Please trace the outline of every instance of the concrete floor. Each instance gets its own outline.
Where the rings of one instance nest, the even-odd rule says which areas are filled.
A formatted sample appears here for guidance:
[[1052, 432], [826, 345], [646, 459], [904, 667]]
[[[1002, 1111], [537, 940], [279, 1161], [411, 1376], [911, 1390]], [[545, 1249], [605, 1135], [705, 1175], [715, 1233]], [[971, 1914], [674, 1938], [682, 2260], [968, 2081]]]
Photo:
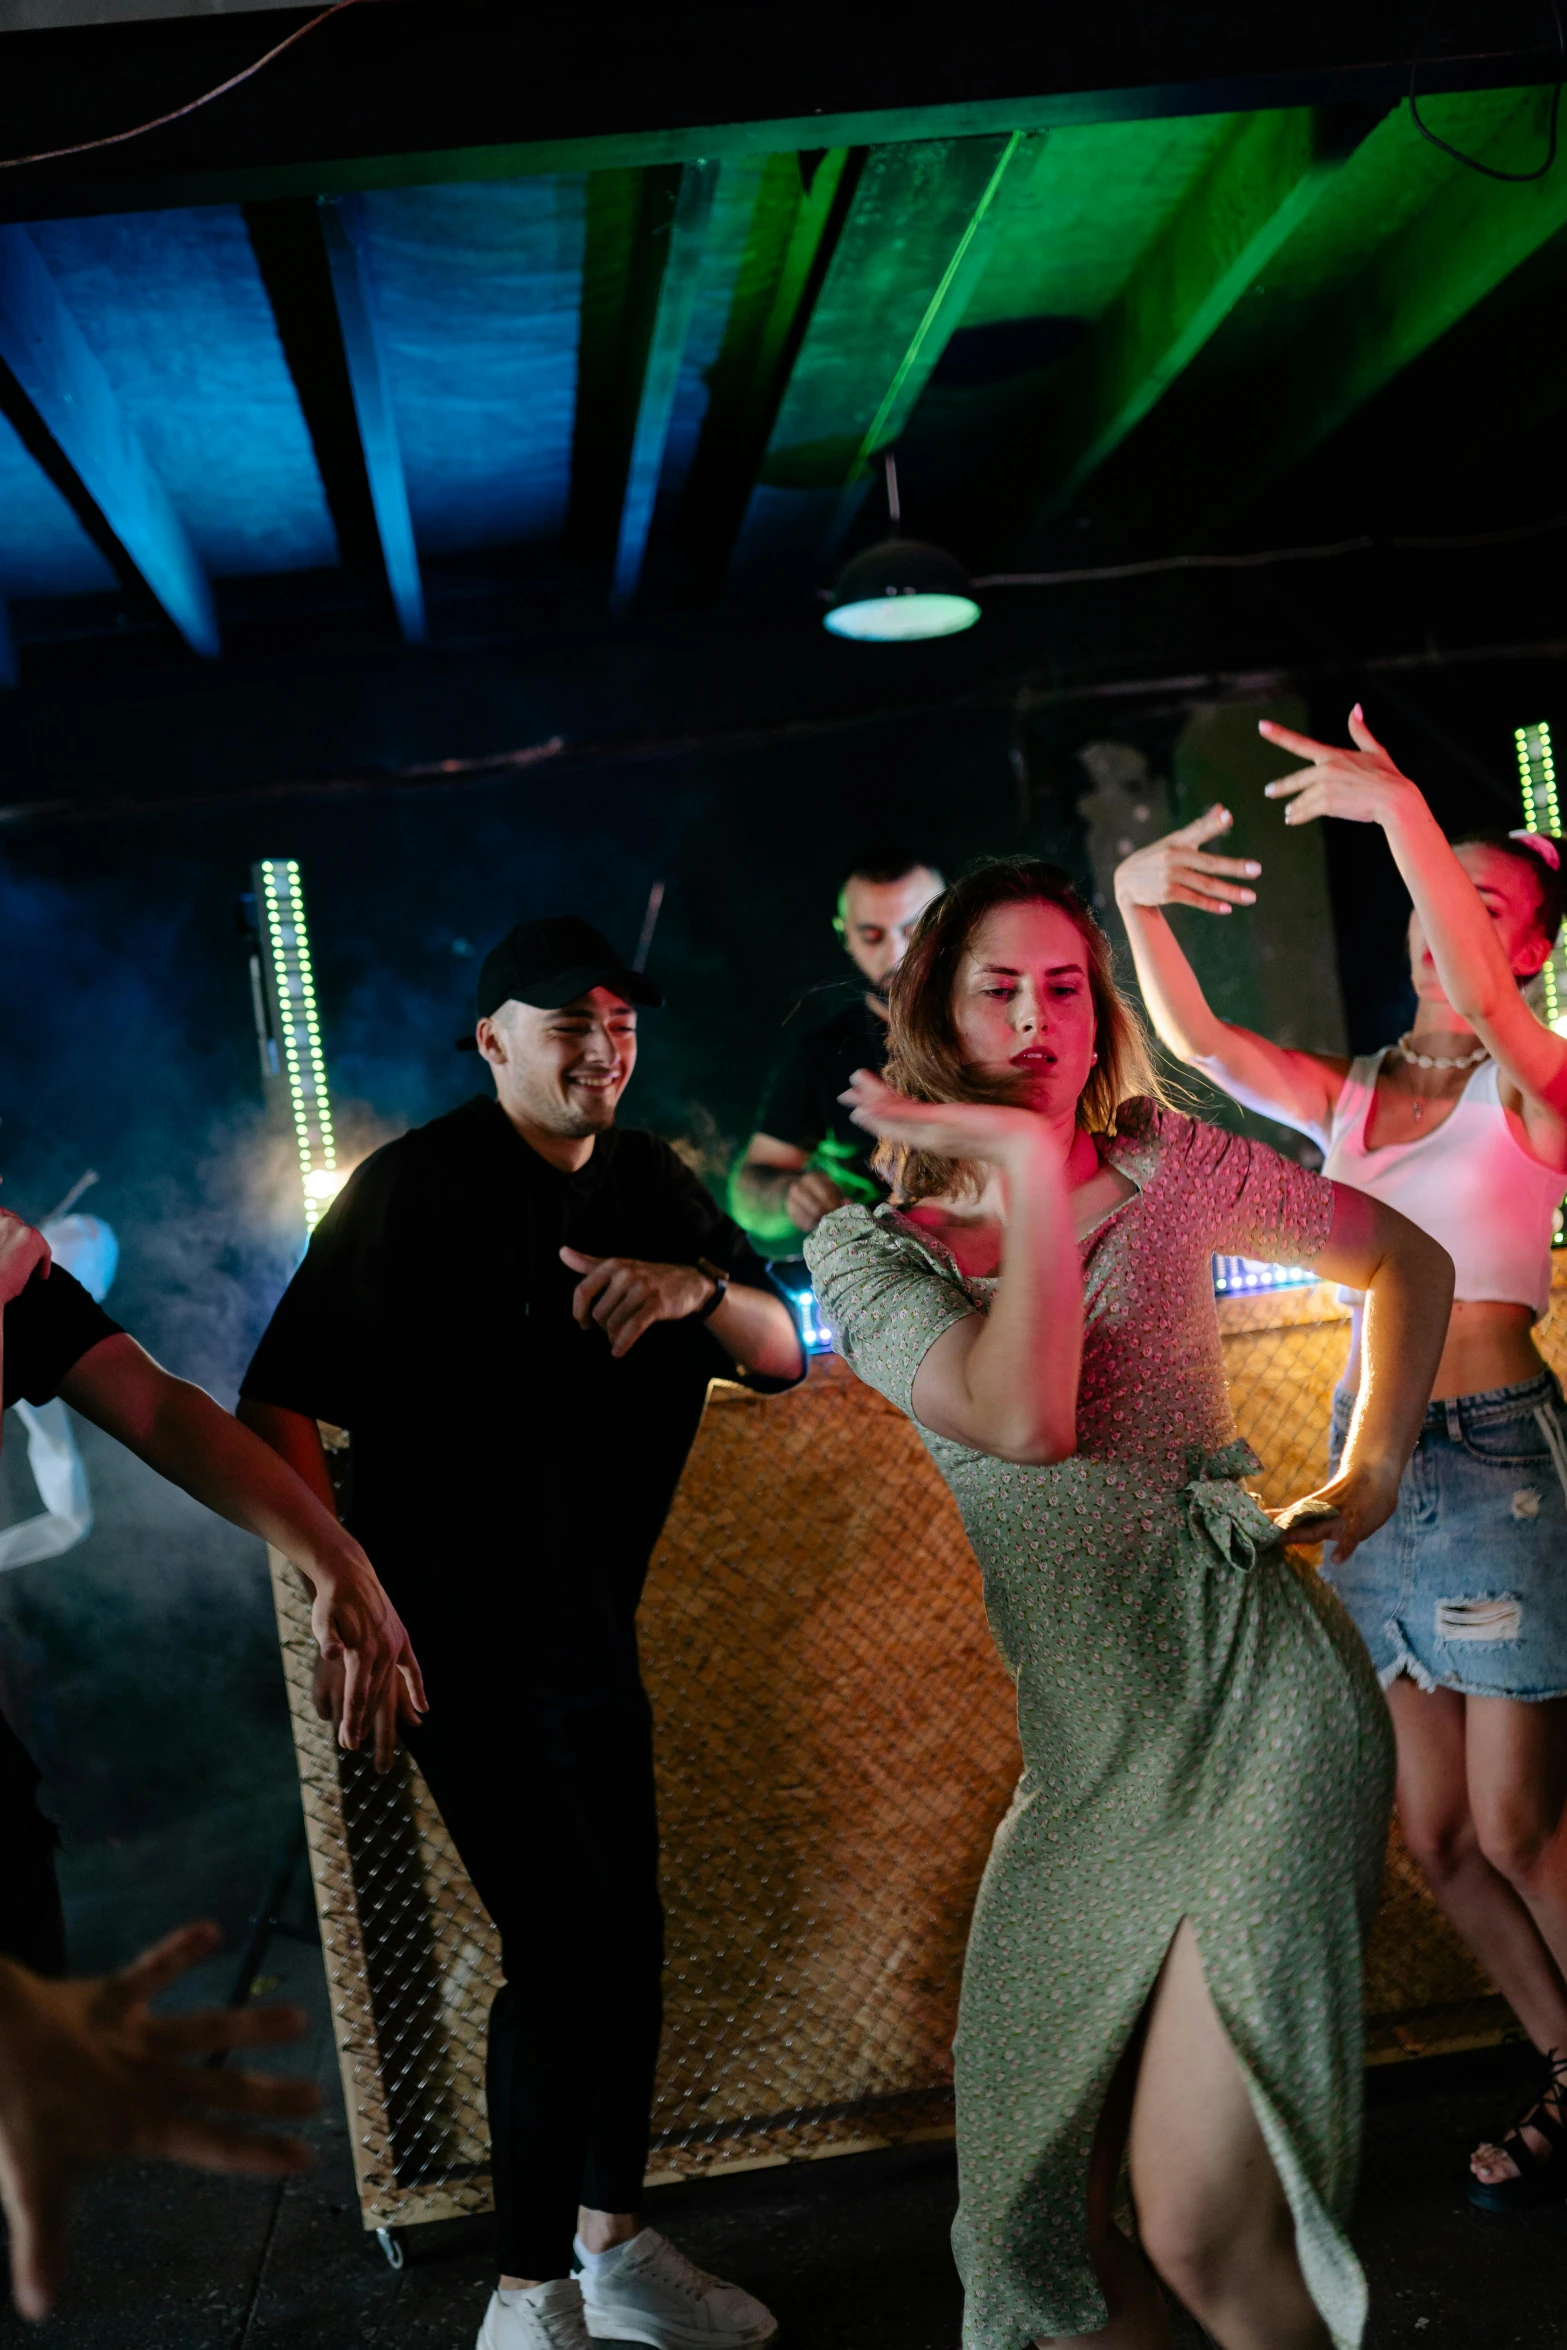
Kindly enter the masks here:
[[[491, 2281], [484, 2223], [461, 2222], [409, 2232], [406, 2267], [396, 2274], [359, 2226], [317, 1950], [301, 1941], [278, 1941], [265, 1961], [271, 1996], [298, 1998], [311, 2014], [310, 2036], [285, 2061], [320, 2077], [329, 2102], [310, 2130], [319, 2158], [310, 2174], [280, 2187], [147, 2167], [100, 2176], [79, 2199], [73, 2228], [70, 2283], [61, 2311], [40, 2331], [0, 2313], [0, 2350], [359, 2350], [469, 2350]], [[1519, 2222], [1489, 2222], [1469, 2213], [1460, 2191], [1465, 2147], [1515, 2108], [1522, 2072], [1517, 2050], [1397, 2066], [1372, 2075], [1363, 2188], [1355, 2234], [1371, 2278], [1373, 2311], [1367, 2350], [1499, 2350], [1567, 2344], [1567, 2214], [1547, 2212]], [[656, 2192], [649, 2215], [705, 2265], [744, 2281], [779, 2313], [785, 2350], [956, 2350], [961, 2300], [946, 2241], [956, 2188], [950, 2147], [926, 2145]], [[216, 1962], [188, 1990], [192, 2003], [223, 1997], [232, 1960]], [[1197, 2350], [1199, 2334], [1182, 2319], [1176, 2333], [1183, 2350]]]

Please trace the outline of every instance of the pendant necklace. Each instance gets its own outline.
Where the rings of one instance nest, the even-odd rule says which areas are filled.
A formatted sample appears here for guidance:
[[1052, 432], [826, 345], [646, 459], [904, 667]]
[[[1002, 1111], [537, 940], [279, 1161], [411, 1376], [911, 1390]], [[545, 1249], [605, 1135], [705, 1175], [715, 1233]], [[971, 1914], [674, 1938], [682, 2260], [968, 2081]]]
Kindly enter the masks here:
[[[1398, 1040], [1396, 1049], [1407, 1063], [1427, 1069], [1471, 1069], [1491, 1057], [1487, 1048], [1482, 1045], [1468, 1055], [1459, 1057], [1433, 1056], [1421, 1053], [1413, 1049], [1409, 1034], [1407, 1033]], [[1420, 1096], [1412, 1094], [1412, 1115], [1416, 1126], [1421, 1122], [1426, 1104]]]

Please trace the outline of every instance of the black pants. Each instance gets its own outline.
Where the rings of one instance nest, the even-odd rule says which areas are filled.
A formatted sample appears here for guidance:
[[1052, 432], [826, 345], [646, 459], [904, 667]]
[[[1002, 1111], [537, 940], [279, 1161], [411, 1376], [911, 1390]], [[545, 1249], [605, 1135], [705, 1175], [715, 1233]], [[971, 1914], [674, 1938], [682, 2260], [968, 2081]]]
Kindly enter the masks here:
[[577, 2206], [630, 2213], [641, 2204], [662, 2011], [663, 1919], [657, 1884], [658, 1849], [650, 1712], [645, 1697], [577, 1709], [459, 1696], [446, 1675], [423, 1658], [432, 1703], [428, 1721], [408, 1740], [465, 1865], [501, 1936], [505, 1982], [491, 2010], [487, 2083], [500, 2272], [544, 2281], [569, 2274]]
[[44, 1976], [63, 1976], [66, 1964], [63, 1916], [55, 1869], [58, 1830], [40, 1811], [36, 1796], [38, 1772], [4, 1716], [0, 1714], [0, 1954], [16, 1959]]

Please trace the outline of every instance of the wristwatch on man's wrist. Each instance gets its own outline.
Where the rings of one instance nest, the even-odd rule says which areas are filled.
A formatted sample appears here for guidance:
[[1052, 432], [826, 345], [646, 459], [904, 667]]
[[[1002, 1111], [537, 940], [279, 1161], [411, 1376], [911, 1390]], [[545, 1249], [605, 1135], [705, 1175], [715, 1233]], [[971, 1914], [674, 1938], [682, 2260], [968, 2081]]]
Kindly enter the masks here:
[[699, 1257], [695, 1262], [695, 1269], [713, 1284], [713, 1293], [705, 1303], [696, 1309], [692, 1318], [704, 1321], [709, 1320], [725, 1299], [730, 1283], [730, 1275], [706, 1257]]

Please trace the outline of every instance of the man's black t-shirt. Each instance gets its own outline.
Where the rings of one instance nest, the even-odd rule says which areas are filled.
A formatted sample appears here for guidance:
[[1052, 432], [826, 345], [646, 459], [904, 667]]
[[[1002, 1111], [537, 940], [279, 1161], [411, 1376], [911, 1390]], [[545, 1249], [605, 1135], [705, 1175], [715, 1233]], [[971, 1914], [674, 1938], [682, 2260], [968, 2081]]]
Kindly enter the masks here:
[[120, 1328], [71, 1274], [56, 1264], [47, 1273], [35, 1272], [22, 1292], [3, 1309], [4, 1404], [8, 1407], [22, 1400], [38, 1405], [55, 1398], [61, 1382], [82, 1356], [104, 1338], [120, 1334]]
[[[591, 1702], [634, 1691], [638, 1681], [634, 1620], [647, 1565], [715, 1376], [738, 1375], [708, 1326], [695, 1320], [655, 1325], [617, 1362], [600, 1328], [580, 1329], [569, 1306], [579, 1276], [560, 1261], [559, 1249], [688, 1264], [704, 1255], [746, 1284], [770, 1286], [747, 1241], [666, 1143], [642, 1131], [610, 1130], [576, 1174], [558, 1172], [521, 1139], [494, 1098], [481, 1097], [382, 1148], [358, 1169], [323, 1219], [252, 1360], [241, 1394], [345, 1427], [353, 1438], [349, 1522], [387, 1586], [426, 1665], [487, 1646], [514, 1694], [554, 1702]], [[790, 1382], [752, 1379], [769, 1392]]]
[[863, 990], [857, 990], [853, 1001], [824, 1024], [798, 1038], [778, 1065], [757, 1117], [756, 1130], [808, 1152], [850, 1198], [872, 1205], [888, 1197], [887, 1187], [868, 1164], [877, 1139], [853, 1123], [840, 1098], [857, 1068], [882, 1069], [887, 1053], [887, 1025], [868, 1004]]

